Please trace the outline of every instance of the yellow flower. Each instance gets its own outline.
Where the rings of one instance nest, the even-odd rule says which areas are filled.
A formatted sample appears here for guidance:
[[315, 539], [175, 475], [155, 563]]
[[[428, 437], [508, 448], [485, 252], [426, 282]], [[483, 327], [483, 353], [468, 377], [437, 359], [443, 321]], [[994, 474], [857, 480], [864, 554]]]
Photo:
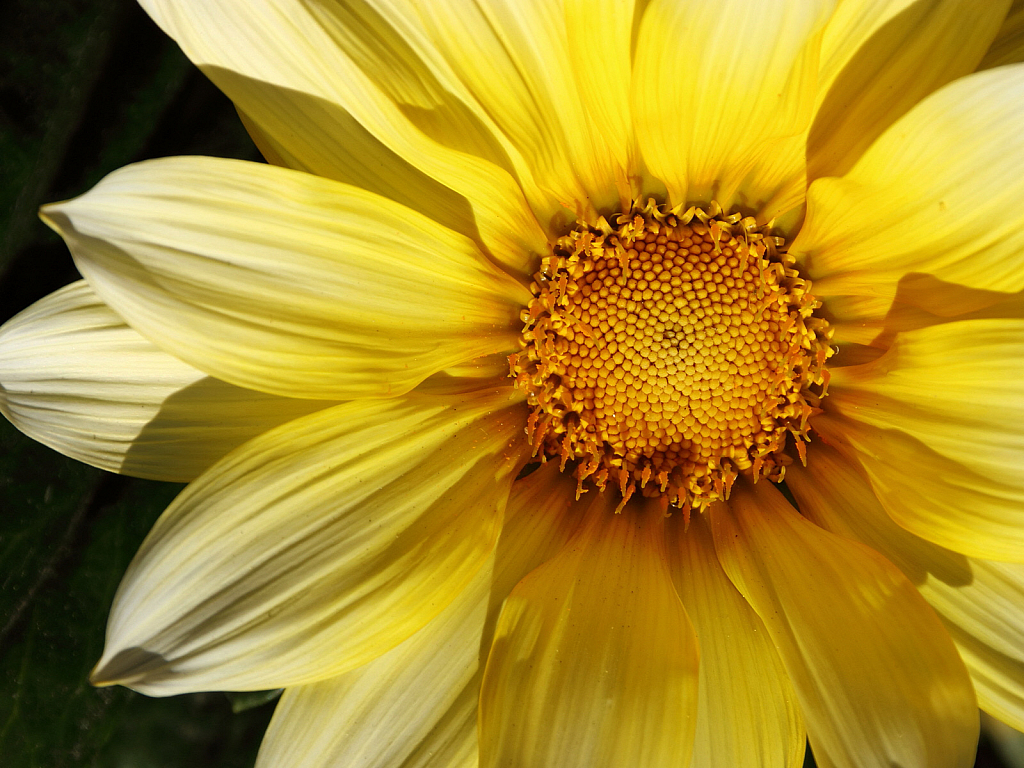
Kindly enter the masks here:
[[0, 404], [9, 420], [38, 440], [99, 467], [151, 478], [192, 481], [155, 526], [120, 585], [94, 681], [158, 694], [287, 687], [261, 750], [259, 766], [485, 767], [800, 766], [807, 736], [822, 766], [969, 766], [982, 710], [1024, 728], [1024, 135], [1024, 6], [1005, 0], [477, 0], [354, 0], [142, 0], [148, 12], [233, 101], [270, 164], [178, 157], [122, 168], [79, 199], [46, 207], [43, 218], [65, 238], [85, 279], [32, 306], [0, 330]]

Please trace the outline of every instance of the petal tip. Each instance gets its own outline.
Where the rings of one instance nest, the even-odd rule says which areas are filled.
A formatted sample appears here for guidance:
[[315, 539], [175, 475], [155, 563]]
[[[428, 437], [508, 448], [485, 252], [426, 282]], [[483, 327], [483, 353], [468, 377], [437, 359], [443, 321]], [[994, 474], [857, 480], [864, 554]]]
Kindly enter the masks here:
[[168, 667], [168, 661], [163, 655], [139, 647], [130, 647], [116, 653], [112, 656], [104, 655], [89, 675], [89, 683], [96, 687], [107, 687], [119, 684], [125, 685], [153, 679]]

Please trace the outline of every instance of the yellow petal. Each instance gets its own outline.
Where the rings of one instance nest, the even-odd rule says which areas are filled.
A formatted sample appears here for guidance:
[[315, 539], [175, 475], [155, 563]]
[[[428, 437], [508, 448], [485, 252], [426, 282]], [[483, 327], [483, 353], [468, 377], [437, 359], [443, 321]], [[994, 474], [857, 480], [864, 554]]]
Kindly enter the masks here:
[[[333, 678], [288, 689], [277, 706], [260, 750], [257, 768], [325, 768], [342, 765], [364, 765], [379, 768], [403, 768], [412, 753], [426, 741], [436, 741], [436, 729], [460, 702], [462, 692], [475, 676], [495, 561], [493, 554], [462, 593], [432, 621], [403, 643], [358, 669]], [[464, 728], [457, 731], [465, 741]]]
[[692, 768], [775, 768], [803, 766], [806, 736], [802, 717], [782, 662], [761, 620], [728, 579], [717, 558], [710, 529], [704, 515], [695, 515], [686, 529], [678, 514], [669, 519], [667, 544], [676, 589], [692, 622], [700, 644], [699, 702]]
[[[569, 208], [567, 220], [570, 224], [577, 204], [582, 213], [619, 206], [616, 182], [626, 177], [628, 144], [606, 141], [606, 134], [593, 122], [585, 102], [587, 87], [583, 82], [606, 69], [576, 71], [576, 65], [587, 67], [589, 60], [578, 57], [579, 42], [571, 47], [568, 27], [573, 22], [586, 44], [611, 61], [608, 70], [614, 76], [603, 100], [611, 100], [621, 93], [628, 79], [629, 34], [632, 13], [623, 2], [610, 12], [627, 25], [618, 34], [608, 28], [609, 19], [597, 19], [602, 9], [590, 3], [585, 14], [566, 7], [564, 2], [547, 0], [481, 0], [475, 4], [449, 0], [448, 2], [419, 3], [424, 23], [433, 42], [526, 163], [526, 166], [540, 192], [549, 198], [541, 199], [526, 189], [535, 210], [546, 227], [562, 203]], [[620, 131], [628, 112], [615, 120]], [[607, 139], [622, 140], [613, 133]]]
[[1011, 293], [1024, 289], [1020, 255], [1024, 250], [1024, 229], [1015, 203], [1024, 193], [1024, 176], [1017, 170], [1024, 157], [1024, 132], [1019, 130], [1024, 107], [1024, 67], [1014, 66], [973, 74], [956, 81], [935, 92], [896, 122], [869, 148], [846, 177], [815, 180], [809, 189], [807, 220], [791, 248], [815, 283], [815, 294], [822, 298], [850, 295], [875, 299], [877, 316], [884, 315], [897, 292], [899, 280], [913, 273], [926, 273], [945, 281], [975, 288]]
[[275, 166], [209, 158], [170, 158], [128, 166], [110, 175], [85, 196], [44, 208], [46, 220], [66, 238], [81, 271], [97, 294], [138, 331], [164, 350], [209, 374], [241, 386], [293, 397], [344, 399], [400, 395], [434, 372], [469, 359], [514, 347], [520, 324], [518, 315], [530, 294], [518, 283], [488, 263], [473, 242], [397, 204], [358, 189]]
[[1017, 63], [1024, 61], [1024, 3], [1020, 0], [1015, 0], [999, 31], [978, 67], [979, 70]]
[[484, 678], [480, 703], [481, 768], [497, 766], [550, 766], [590, 768], [637, 766], [675, 768], [689, 764], [697, 704], [698, 651], [693, 629], [673, 587], [663, 546], [663, 519], [658, 512], [613, 514], [611, 493], [595, 498], [583, 528], [561, 553], [534, 571], [513, 590], [502, 611]]
[[557, 462], [550, 462], [513, 485], [500, 538], [493, 556], [478, 572], [469, 587], [424, 628], [386, 654], [342, 676], [290, 689], [283, 695], [261, 748], [257, 768], [300, 765], [306, 768], [341, 765], [364, 765], [376, 768], [440, 768], [477, 764], [477, 702], [484, 665], [500, 606], [516, 582], [566, 544], [578, 516], [567, 514], [576, 482], [558, 472]]
[[[631, 117], [630, 90], [632, 63], [630, 47], [634, 21], [635, 4], [629, 0], [564, 0], [564, 21], [567, 37], [568, 53], [580, 100], [590, 121], [604, 141], [613, 173], [617, 171], [631, 175], [639, 173], [636, 141]], [[632, 191], [636, 197], [643, 191], [651, 192], [642, 181], [634, 181]]]
[[[777, 153], [780, 146], [809, 126], [814, 99], [820, 33], [835, 4], [827, 0], [796, 2], [789, 0], [725, 0], [711, 4], [701, 0], [652, 0], [644, 13], [634, 51], [633, 110], [641, 152], [651, 172], [667, 185], [672, 203], [703, 202], [716, 198], [727, 210], [734, 202], [760, 211], [790, 179], [804, 177], [803, 153]], [[788, 169], [771, 166], [782, 155], [792, 160]], [[771, 181], [761, 177], [762, 168], [770, 169]]]
[[713, 510], [712, 522], [716, 549], [726, 572], [763, 621], [781, 655], [800, 702], [816, 760], [837, 768], [872, 766], [972, 766], [978, 732], [977, 706], [967, 671], [943, 625], [907, 578], [876, 552], [856, 542], [830, 534], [801, 517], [770, 483], [763, 482], [736, 488], [729, 503]]
[[21, 431], [59, 452], [108, 471], [164, 481], [190, 481], [241, 443], [292, 419], [335, 404], [329, 402], [283, 398], [237, 387], [211, 377], [160, 350], [129, 327], [97, 297], [83, 280], [49, 295], [0, 327], [0, 410]]
[[843, 175], [888, 127], [934, 90], [974, 70], [996, 34], [1011, 0], [942, 0], [916, 3], [861, 0], [840, 5], [834, 20], [828, 26], [822, 42], [822, 77], [828, 88], [815, 116], [806, 147], [808, 179]]
[[[414, 48], [416, 27], [391, 7], [382, 12], [362, 3], [339, 38], [335, 14], [346, 10], [299, 0], [212, 0], [184, 8], [175, 0], [141, 0], [146, 11], [265, 134], [280, 155], [292, 160], [297, 168], [365, 188], [409, 206], [470, 237], [476, 237], [501, 262], [527, 275], [535, 268], [534, 255], [544, 251], [545, 238], [512, 175], [492, 160], [494, 147], [479, 115], [453, 78], [417, 58], [424, 50]], [[465, 152], [486, 145], [492, 154], [490, 159]]]
[[143, 544], [118, 590], [109, 622], [106, 648], [92, 679], [100, 684], [119, 682], [154, 696], [188, 691], [265, 689], [318, 681], [365, 664], [401, 642], [437, 615], [465, 588], [493, 550], [511, 480], [519, 463], [525, 415], [518, 398], [504, 388], [446, 398], [418, 396], [345, 404], [299, 419], [244, 444], [187, 488], [166, 511]]
[[1024, 462], [1024, 380], [1021, 369], [1024, 358], [1024, 319], [979, 319], [942, 324], [900, 334], [889, 351], [873, 363], [834, 369], [828, 402], [829, 409], [875, 429], [847, 429], [849, 442], [863, 452], [863, 463], [888, 514], [907, 529], [931, 541], [972, 556], [1004, 560], [1024, 561], [1024, 484], [1020, 469]]
[[810, 450], [806, 469], [795, 464], [787, 473], [786, 480], [804, 515], [831, 532], [865, 542], [900, 568], [938, 612], [957, 645], [972, 678], [981, 708], [1019, 729], [1024, 727], [1024, 619], [1019, 608], [1024, 601], [1024, 566], [965, 557], [913, 535], [895, 523], [884, 511], [866, 480], [859, 474], [856, 465], [833, 448], [816, 443]]

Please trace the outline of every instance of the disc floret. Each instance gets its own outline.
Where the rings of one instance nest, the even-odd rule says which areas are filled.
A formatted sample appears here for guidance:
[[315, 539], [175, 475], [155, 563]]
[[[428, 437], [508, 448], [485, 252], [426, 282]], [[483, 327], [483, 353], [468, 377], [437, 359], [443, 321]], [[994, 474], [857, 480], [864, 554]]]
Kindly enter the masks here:
[[510, 357], [510, 374], [527, 396], [530, 412], [527, 429], [536, 456], [559, 459], [563, 471], [571, 466], [581, 494], [589, 483], [602, 492], [610, 485], [622, 494], [621, 508], [636, 491], [689, 511], [726, 498], [739, 473], [780, 482], [791, 459], [785, 451], [789, 435], [802, 459], [810, 419], [827, 389], [830, 328], [814, 311], [820, 306], [784, 248], [784, 240], [771, 236], [751, 218], [721, 214], [719, 207], [668, 210], [651, 203], [591, 226], [581, 225], [557, 241], [530, 285], [534, 298], [523, 312], [522, 350]]

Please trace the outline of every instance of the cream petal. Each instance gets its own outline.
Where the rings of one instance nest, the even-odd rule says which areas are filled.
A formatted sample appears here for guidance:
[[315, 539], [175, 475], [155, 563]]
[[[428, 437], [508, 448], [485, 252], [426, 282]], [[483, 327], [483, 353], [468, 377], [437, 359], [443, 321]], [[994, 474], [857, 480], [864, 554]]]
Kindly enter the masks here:
[[1019, 609], [1024, 602], [1024, 564], [1002, 563], [965, 557], [913, 535], [896, 524], [884, 510], [857, 466], [832, 447], [816, 444], [809, 451], [807, 468], [795, 465], [787, 472], [786, 481], [806, 518], [834, 533], [865, 542], [901, 569], [937, 611], [950, 632], [971, 675], [981, 708], [1019, 729], [1024, 728], [1024, 617]]
[[704, 515], [694, 515], [687, 527], [677, 514], [667, 522], [667, 545], [675, 586], [695, 629], [701, 651], [699, 682], [699, 706], [691, 768], [786, 768], [803, 766], [806, 737], [803, 720], [783, 665], [761, 620], [731, 583], [717, 559], [710, 529]]
[[1024, 175], [1018, 171], [1024, 159], [1024, 132], [1019, 130], [1024, 110], [1024, 66], [1014, 66], [973, 74], [953, 82], [930, 95], [890, 127], [844, 177], [818, 179], [809, 188], [807, 219], [790, 250], [801, 262], [819, 298], [863, 296], [876, 300], [875, 312], [881, 317], [888, 309], [903, 279], [919, 272], [973, 288], [1013, 293], [1024, 289], [1020, 255], [1024, 250], [1024, 231], [1015, 203], [1024, 193]]
[[1014, 0], [1013, 4], [1004, 21], [999, 31], [978, 67], [978, 70], [1018, 63], [1024, 61], [1024, 0]]
[[[651, 0], [644, 13], [636, 43], [632, 86], [634, 119], [642, 156], [653, 174], [667, 185], [671, 203], [707, 202], [714, 197], [728, 210], [734, 203], [762, 211], [794, 179], [802, 183], [804, 168], [803, 152], [781, 152], [780, 148], [809, 125], [813, 110], [820, 33], [835, 4], [829, 1], [795, 2], [788, 0], [725, 0], [711, 4], [701, 0]], [[775, 168], [780, 156], [790, 159], [789, 168]]]
[[262, 744], [255, 768], [327, 768], [331, 766], [371, 766], [375, 768], [407, 768], [410, 755], [426, 740], [431, 739], [439, 723], [454, 710], [461, 710], [461, 694], [475, 676], [486, 615], [494, 565], [493, 554], [464, 591], [429, 624], [398, 646], [363, 666], [337, 677], [288, 689], [279, 703]]
[[810, 743], [819, 764], [844, 768], [904, 766], [972, 766], [978, 733], [977, 705], [968, 673], [942, 623], [904, 575], [876, 552], [859, 543], [830, 534], [799, 515], [771, 483], [737, 486], [729, 502], [712, 510], [712, 525], [717, 552], [727, 574], [762, 619], [784, 662], [806, 720]]
[[922, 99], [940, 87], [974, 70], [992, 42], [1009, 7], [1010, 0], [943, 0], [923, 2], [860, 0], [839, 5], [835, 18], [829, 23], [822, 41], [821, 99], [806, 145], [808, 179], [845, 174], [884, 131]]
[[396, 200], [468, 236], [476, 237], [499, 261], [526, 275], [533, 271], [537, 254], [545, 252], [545, 237], [513, 176], [493, 160], [502, 155], [485, 123], [487, 118], [451, 74], [441, 70], [439, 59], [424, 60], [418, 57], [431, 53], [416, 42], [417, 25], [400, 3], [350, 3], [340, 6], [294, 0], [209, 0], [199, 4], [175, 0], [140, 0], [146, 11], [263, 132], [280, 156], [290, 160], [294, 167], [358, 186]]
[[366, 665], [341, 676], [287, 691], [277, 709], [261, 748], [258, 768], [301, 765], [308, 768], [342, 765], [363, 765], [375, 768], [450, 768], [477, 763], [477, 704], [484, 663], [502, 601], [520, 579], [559, 550], [575, 530], [575, 516], [567, 514], [576, 483], [558, 472], [557, 463], [551, 462], [514, 484], [507, 506], [504, 525], [493, 557], [477, 574], [470, 586], [428, 625], [394, 649]]
[[886, 510], [900, 525], [930, 541], [979, 558], [1024, 561], [1024, 485], [1020, 469], [1024, 462], [1024, 327], [1024, 319], [977, 319], [936, 325], [899, 334], [889, 352], [869, 364], [833, 369], [828, 409], [869, 427], [844, 429], [845, 438], [862, 453], [861, 460]]
[[335, 404], [330, 402], [284, 398], [234, 386], [209, 376], [161, 351], [129, 327], [97, 297], [85, 282], [80, 280], [44, 298], [0, 327], [0, 411], [17, 427], [32, 438], [68, 456], [106, 470], [144, 478], [178, 482], [190, 481], [244, 441], [295, 418]]
[[345, 404], [301, 418], [244, 444], [188, 487], [164, 513], [136, 556], [117, 593], [108, 626], [106, 649], [92, 679], [99, 684], [118, 682], [154, 696], [197, 690], [252, 690], [311, 683], [355, 668], [381, 655], [424, 626], [466, 588], [494, 548], [510, 484], [524, 453], [525, 414], [520, 397], [504, 387], [446, 398], [415, 396]]
[[473, 242], [397, 204], [358, 189], [275, 166], [210, 158], [170, 158], [129, 166], [111, 174], [85, 196], [44, 208], [46, 220], [67, 240], [81, 272], [99, 296], [138, 331], [163, 349], [209, 374], [241, 386], [287, 396], [321, 399], [392, 396], [409, 390], [432, 373], [475, 357], [514, 348], [520, 324], [518, 314], [531, 297], [524, 287], [488, 263]]
[[596, 768], [640, 765], [652, 768], [686, 765], [690, 758], [697, 705], [698, 649], [692, 627], [672, 585], [663, 545], [663, 519], [659, 512], [612, 514], [612, 494], [600, 494], [595, 498], [582, 529], [563, 551], [519, 582], [504, 604], [485, 672], [480, 701], [480, 766], [551, 766]]

